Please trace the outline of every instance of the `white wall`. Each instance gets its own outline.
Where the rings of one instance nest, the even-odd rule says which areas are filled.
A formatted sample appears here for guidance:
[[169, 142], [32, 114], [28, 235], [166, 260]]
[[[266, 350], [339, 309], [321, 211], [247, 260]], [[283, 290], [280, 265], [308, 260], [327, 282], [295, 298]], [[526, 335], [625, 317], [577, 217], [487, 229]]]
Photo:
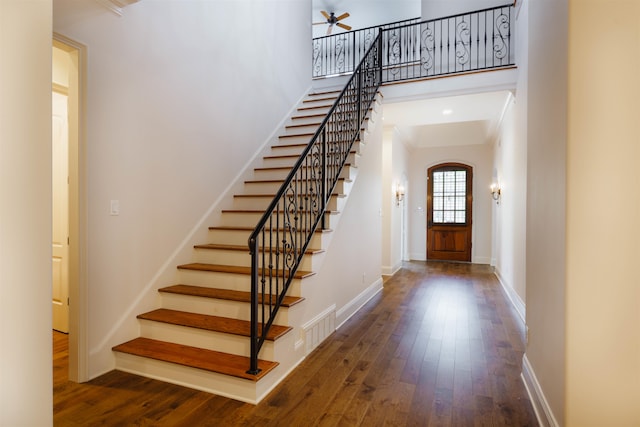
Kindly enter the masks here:
[[382, 288], [381, 269], [382, 237], [382, 212], [383, 197], [381, 192], [382, 184], [382, 168], [383, 136], [381, 116], [378, 114], [374, 123], [370, 123], [371, 128], [357, 164], [358, 174], [336, 227], [332, 232], [330, 244], [320, 270], [315, 276], [303, 282], [303, 295], [306, 299], [303, 308], [305, 312], [303, 321], [308, 321], [330, 306], [335, 305], [336, 311], [336, 327], [352, 315], [366, 299]]
[[[638, 273], [638, 262], [640, 258], [640, 176], [637, 169], [640, 156], [640, 130], [637, 104], [640, 97], [640, 4], [636, 2], [614, 2], [599, 0], [586, 2], [572, 1], [569, 10], [569, 60], [567, 170], [566, 345], [566, 384], [565, 425], [585, 427], [609, 425], [614, 426], [640, 426], [640, 279]], [[594, 49], [601, 53], [599, 60], [594, 63], [592, 56]]]
[[[390, 245], [391, 251], [390, 264], [393, 268], [394, 273], [400, 267], [403, 260], [408, 260], [408, 215], [410, 195], [413, 190], [409, 181], [409, 159], [411, 155], [406, 137], [395, 129], [393, 134], [392, 157], [392, 165], [391, 186], [392, 204], [391, 217], [392, 229]], [[397, 184], [404, 188], [405, 194], [404, 200], [398, 203], [395, 196]]]
[[492, 261], [497, 275], [523, 319], [525, 318], [526, 291], [526, 205], [527, 183], [527, 157], [526, 134], [519, 119], [526, 104], [526, 98], [524, 92], [522, 100], [511, 97], [508, 101], [501, 124], [498, 137], [494, 144], [494, 156], [493, 181], [499, 185], [501, 192], [499, 203], [492, 204], [494, 221], [494, 239]]
[[406, 195], [410, 194], [409, 181], [409, 151], [405, 143], [405, 137], [394, 127], [386, 127], [383, 133], [382, 178], [382, 243], [382, 270], [384, 275], [391, 275], [401, 268], [403, 257], [407, 257], [408, 199], [408, 195], [399, 204], [396, 199], [396, 191], [398, 186], [403, 187]]
[[422, 14], [423, 19], [439, 18], [472, 11], [498, 6], [502, 6], [511, 2], [503, 0], [421, 0]]
[[427, 171], [429, 167], [445, 162], [459, 162], [473, 166], [473, 216], [472, 239], [472, 263], [490, 264], [491, 258], [491, 251], [492, 201], [489, 190], [492, 177], [492, 147], [487, 144], [474, 145], [412, 149], [409, 164], [409, 181], [411, 185], [411, 193], [408, 199], [409, 217], [409, 253], [410, 259], [419, 260], [426, 260], [426, 213]]
[[519, 19], [528, 19], [527, 96], [527, 132], [526, 297], [527, 306], [526, 319], [529, 330], [529, 341], [526, 351], [526, 357], [532, 368], [553, 414], [561, 424], [565, 418], [566, 328], [565, 262], [566, 258], [566, 207], [567, 75], [567, 0], [553, 0], [549, 1], [524, 1]]
[[[418, 17], [420, 16], [421, 10], [420, 0], [313, 0], [313, 5], [312, 22], [321, 22], [325, 20], [320, 13], [321, 10], [329, 12], [335, 11], [337, 17], [346, 11], [351, 15], [344, 20], [340, 21], [350, 26], [355, 30]], [[326, 35], [327, 25], [313, 25], [313, 37], [320, 37]], [[332, 30], [332, 34], [336, 34], [346, 32], [342, 28], [335, 26]]]
[[[206, 233], [208, 214], [240, 172], [274, 131], [310, 85], [310, 1], [180, 1], [146, 0], [126, 7], [121, 18], [95, 2], [58, 0], [54, 12], [54, 30], [87, 46], [86, 168], [88, 177], [88, 260], [90, 377], [96, 376], [112, 368], [114, 363], [111, 346], [137, 334], [136, 316], [141, 308], [152, 306], [155, 300], [155, 288], [171, 283], [175, 276], [175, 266], [190, 259], [189, 238], [194, 233]], [[120, 214], [116, 217], [109, 214], [110, 200], [119, 200]], [[275, 21], [288, 23], [284, 25], [272, 25]]]
[[51, 303], [51, 109], [51, 26], [52, 6], [50, 0], [27, 2], [20, 0], [1, 0], [0, 5], [0, 50], [3, 56], [0, 65], [0, 186], [0, 290], [2, 337], [0, 352], [0, 426], [46, 426], [52, 424]]

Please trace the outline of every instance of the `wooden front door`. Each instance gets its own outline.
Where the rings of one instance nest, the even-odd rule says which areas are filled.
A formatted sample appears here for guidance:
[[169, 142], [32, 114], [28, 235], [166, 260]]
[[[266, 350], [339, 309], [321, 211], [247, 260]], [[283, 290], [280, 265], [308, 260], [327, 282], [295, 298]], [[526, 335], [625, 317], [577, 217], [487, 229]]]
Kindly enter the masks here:
[[427, 202], [427, 259], [471, 262], [472, 222], [472, 166], [456, 163], [444, 163], [432, 167], [428, 169]]

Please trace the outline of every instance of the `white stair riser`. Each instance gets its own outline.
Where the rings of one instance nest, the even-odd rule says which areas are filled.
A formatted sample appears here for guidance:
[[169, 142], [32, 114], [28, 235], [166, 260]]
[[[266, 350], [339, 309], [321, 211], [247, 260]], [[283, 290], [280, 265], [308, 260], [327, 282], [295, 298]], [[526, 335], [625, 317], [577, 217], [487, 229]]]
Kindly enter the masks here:
[[[294, 155], [300, 156], [305, 148], [307, 144], [310, 140], [309, 138], [295, 137], [288, 138], [280, 139], [279, 144], [281, 145], [272, 145], [270, 154], [271, 156]], [[356, 153], [360, 153], [360, 145], [359, 141], [355, 141], [352, 147], [352, 151]], [[291, 146], [290, 144], [305, 144], [303, 145], [295, 145]]]
[[[161, 292], [162, 307], [169, 309], [181, 311], [232, 318], [248, 321], [251, 319], [250, 306], [249, 302], [243, 302], [193, 296]], [[274, 323], [278, 325], [285, 326], [293, 325], [292, 320], [296, 319], [301, 316], [299, 312], [296, 316], [296, 308], [300, 308], [301, 304], [291, 307], [281, 307], [276, 316]], [[259, 317], [261, 320], [261, 311], [259, 311]]]
[[303, 123], [292, 122], [285, 127], [285, 134], [306, 133], [315, 133], [321, 124], [323, 119], [319, 119], [314, 121], [309, 120]]
[[[293, 133], [279, 136], [277, 141], [272, 148], [272, 153], [276, 155], [282, 155], [286, 153], [274, 150], [274, 146], [290, 144], [301, 144], [308, 145], [311, 141], [314, 135], [298, 132]], [[299, 148], [292, 154], [299, 154], [302, 152], [303, 148]]]
[[310, 124], [318, 126], [320, 125], [326, 116], [326, 114], [322, 114], [314, 112], [297, 112], [291, 119], [289, 123], [293, 125]]
[[[221, 218], [221, 225], [225, 226], [244, 227], [253, 227], [259, 222], [263, 215], [261, 212], [252, 212], [248, 213], [238, 212], [223, 212]], [[325, 216], [325, 226], [333, 229], [337, 219], [335, 214], [327, 214]], [[274, 225], [277, 224], [282, 226], [289, 221], [296, 221], [292, 217], [285, 219], [284, 214], [280, 213], [277, 219], [274, 215]], [[299, 218], [297, 222], [293, 224], [299, 229], [303, 226], [304, 222], [310, 219], [306, 214], [304, 218]]]
[[269, 154], [271, 156], [284, 156], [295, 155], [300, 156], [307, 145], [310, 141], [310, 137], [297, 137], [282, 138], [278, 140], [278, 145], [273, 145]]
[[296, 111], [293, 115], [295, 117], [300, 115], [317, 114], [327, 115], [333, 105], [327, 102], [323, 102], [321, 103], [314, 103], [314, 105], [302, 105], [298, 107]]
[[[284, 157], [268, 157], [263, 157], [262, 162], [264, 167], [272, 168], [273, 167], [288, 167], [293, 168], [299, 158], [298, 156]], [[358, 165], [358, 161], [359, 155], [354, 152], [350, 152], [347, 158], [346, 162], [352, 165]]]
[[[235, 197], [233, 203], [233, 208], [236, 209], [265, 210], [272, 201], [273, 199], [273, 194], [268, 197], [263, 196], [247, 197]], [[329, 200], [327, 205], [327, 209], [334, 211], [341, 208], [345, 198], [334, 194]], [[310, 199], [305, 201], [301, 195], [298, 202], [309, 205], [312, 203]]]
[[[219, 332], [211, 331], [159, 322], [140, 319], [140, 329], [142, 337], [184, 345], [233, 354], [248, 357], [250, 354], [250, 341], [249, 337], [241, 336]], [[273, 350], [274, 342], [268, 340], [263, 346], [261, 352], [261, 358], [268, 360], [274, 360]]]
[[[223, 265], [240, 266], [249, 267], [251, 263], [251, 258], [247, 248], [246, 252], [234, 250], [212, 249], [196, 249], [193, 260], [197, 263], [202, 263]], [[305, 271], [314, 271], [314, 263], [317, 268], [318, 260], [314, 262], [314, 258], [317, 258], [319, 254], [317, 255], [304, 255], [300, 268]], [[261, 265], [261, 256], [260, 259], [259, 265]]]
[[[179, 283], [182, 283], [191, 285], [223, 289], [236, 290], [250, 292], [251, 290], [250, 275], [218, 272], [201, 271], [181, 269], [179, 272]], [[301, 285], [302, 279], [293, 279], [288, 293], [293, 296], [301, 296]]]
[[[213, 230], [209, 230], [209, 243], [227, 244], [236, 245], [248, 245], [248, 239], [250, 232], [246, 231], [226, 230], [215, 229]], [[322, 249], [327, 234], [315, 233], [309, 246], [309, 249]]]
[[[245, 183], [244, 188], [244, 194], [276, 194], [280, 189], [283, 184], [284, 180], [281, 181], [271, 182], [272, 181], [259, 182], [255, 182]], [[339, 194], [347, 194], [347, 189], [350, 189], [350, 183], [342, 179], [337, 182], [334, 193]]]
[[319, 96], [308, 97], [304, 99], [301, 105], [302, 108], [307, 107], [321, 106], [332, 105], [335, 103], [336, 98], [326, 97], [328, 96], [317, 95]]
[[[281, 169], [259, 169], [254, 171], [254, 178], [257, 180], [284, 180], [289, 174], [291, 170], [290, 168], [283, 168]], [[356, 168], [352, 165], [345, 165], [340, 175], [340, 178], [351, 180], [354, 180], [357, 174]]]

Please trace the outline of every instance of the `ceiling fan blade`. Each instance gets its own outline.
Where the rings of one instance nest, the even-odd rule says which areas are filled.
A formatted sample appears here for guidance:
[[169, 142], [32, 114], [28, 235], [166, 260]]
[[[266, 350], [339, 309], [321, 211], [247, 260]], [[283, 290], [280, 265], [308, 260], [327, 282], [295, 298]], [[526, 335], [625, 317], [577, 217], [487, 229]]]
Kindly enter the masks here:
[[336, 25], [346, 30], [346, 31], [350, 31], [352, 27], [338, 22]]
[[326, 20], [325, 22], [315, 22], [311, 24], [313, 25], [323, 25], [327, 24]]
[[327, 36], [331, 34], [333, 26], [333, 24], [332, 24], [328, 26], [326, 34]]
[[330, 15], [326, 11], [322, 10], [319, 12], [328, 20], [330, 19]]
[[338, 21], [339, 21], [350, 16], [351, 15], [347, 12], [344, 13], [336, 18], [337, 20]]

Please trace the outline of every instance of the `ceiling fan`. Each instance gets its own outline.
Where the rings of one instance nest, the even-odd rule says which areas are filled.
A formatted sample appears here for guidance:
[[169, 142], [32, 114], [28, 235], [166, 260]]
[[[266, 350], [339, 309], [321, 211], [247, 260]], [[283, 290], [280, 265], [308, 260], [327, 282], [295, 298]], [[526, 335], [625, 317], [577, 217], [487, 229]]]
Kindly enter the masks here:
[[346, 30], [346, 31], [350, 31], [352, 27], [342, 23], [338, 22], [350, 16], [349, 12], [346, 12], [336, 17], [334, 12], [329, 13], [323, 10], [319, 12], [326, 18], [326, 22], [316, 22], [312, 24], [315, 25], [329, 24], [326, 35], [330, 35], [332, 30], [333, 26], [336, 25]]

